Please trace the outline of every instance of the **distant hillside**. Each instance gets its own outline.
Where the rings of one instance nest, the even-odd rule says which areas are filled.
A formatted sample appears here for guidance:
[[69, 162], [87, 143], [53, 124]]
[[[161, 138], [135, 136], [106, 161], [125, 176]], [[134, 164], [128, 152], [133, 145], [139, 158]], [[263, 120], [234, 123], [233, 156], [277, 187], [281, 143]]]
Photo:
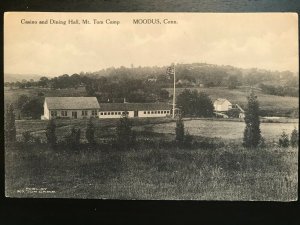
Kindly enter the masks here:
[[4, 76], [4, 82], [17, 82], [17, 81], [21, 82], [23, 80], [29, 80], [33, 79], [35, 81], [39, 80], [42, 75], [30, 74], [15, 74], [5, 73]]

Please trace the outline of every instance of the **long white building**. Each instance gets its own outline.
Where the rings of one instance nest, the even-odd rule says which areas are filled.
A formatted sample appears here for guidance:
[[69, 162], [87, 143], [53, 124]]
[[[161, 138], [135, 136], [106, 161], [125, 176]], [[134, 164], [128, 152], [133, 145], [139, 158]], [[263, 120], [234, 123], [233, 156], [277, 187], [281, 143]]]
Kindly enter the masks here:
[[167, 117], [171, 115], [172, 111], [172, 105], [165, 103], [99, 103], [96, 97], [46, 97], [44, 103], [44, 113], [41, 117], [42, 120], [47, 120], [51, 119], [60, 118], [81, 119], [94, 117], [95, 118], [119, 118], [127, 114], [127, 116], [131, 118], [134, 117], [144, 118], [149, 117]]
[[126, 113], [129, 117], [138, 117], [142, 118], [151, 117], [166, 117], [172, 114], [171, 113], [172, 106], [168, 104], [164, 103], [100, 103], [100, 108], [98, 114], [100, 119], [101, 118], [119, 118]]

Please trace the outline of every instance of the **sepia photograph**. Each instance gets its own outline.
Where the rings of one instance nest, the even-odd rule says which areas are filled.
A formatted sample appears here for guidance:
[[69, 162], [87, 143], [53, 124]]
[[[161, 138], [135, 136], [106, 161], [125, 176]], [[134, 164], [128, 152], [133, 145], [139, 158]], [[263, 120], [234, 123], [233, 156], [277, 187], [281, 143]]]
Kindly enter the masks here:
[[298, 15], [294, 13], [79, 13], [45, 12], [5, 12], [4, 17], [4, 91], [5, 185], [5, 196], [12, 198], [65, 198], [88, 199], [156, 200], [269, 201], [289, 202], [298, 200], [299, 88]]

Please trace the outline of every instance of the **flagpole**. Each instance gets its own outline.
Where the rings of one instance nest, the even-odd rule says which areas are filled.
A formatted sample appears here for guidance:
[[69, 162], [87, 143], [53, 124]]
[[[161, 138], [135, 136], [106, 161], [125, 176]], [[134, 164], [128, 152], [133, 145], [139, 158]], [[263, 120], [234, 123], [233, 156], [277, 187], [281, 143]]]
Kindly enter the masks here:
[[176, 98], [175, 83], [176, 82], [175, 79], [176, 81], [175, 76], [175, 64], [173, 65], [174, 67], [174, 81], [173, 96], [173, 115], [172, 116], [174, 120], [175, 117], [175, 104]]

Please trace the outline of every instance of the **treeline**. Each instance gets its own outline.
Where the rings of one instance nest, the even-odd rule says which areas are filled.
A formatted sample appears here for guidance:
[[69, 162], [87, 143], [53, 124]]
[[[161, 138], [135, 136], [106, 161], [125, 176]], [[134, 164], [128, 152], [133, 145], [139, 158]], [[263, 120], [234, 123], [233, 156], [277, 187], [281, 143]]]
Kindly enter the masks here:
[[299, 97], [299, 88], [295, 87], [285, 86], [279, 86], [269, 85], [261, 84], [260, 87], [263, 93], [272, 95], [285, 96]]
[[[38, 87], [43, 88], [60, 89], [85, 87], [89, 96], [98, 96], [100, 101], [108, 101], [119, 102], [125, 99], [132, 102], [149, 102], [167, 100], [169, 96], [162, 88], [172, 87], [173, 83], [173, 78], [166, 75], [167, 66], [156, 67], [134, 67], [128, 68], [124, 67], [116, 68], [109, 68], [91, 73], [92, 72], [69, 75], [67, 74], [52, 78], [42, 77], [37, 81], [32, 80], [19, 82], [5, 82], [5, 87], [16, 88], [31, 88]], [[298, 77], [288, 70], [283, 72], [254, 69], [242, 69], [230, 66], [221, 66], [202, 63], [195, 63], [191, 64], [176, 64], [176, 79], [177, 87], [227, 87], [232, 90], [240, 86], [252, 86], [261, 87], [264, 93], [268, 94], [286, 96], [298, 96], [299, 86]], [[263, 83], [270, 83], [279, 85], [267, 85]]]

